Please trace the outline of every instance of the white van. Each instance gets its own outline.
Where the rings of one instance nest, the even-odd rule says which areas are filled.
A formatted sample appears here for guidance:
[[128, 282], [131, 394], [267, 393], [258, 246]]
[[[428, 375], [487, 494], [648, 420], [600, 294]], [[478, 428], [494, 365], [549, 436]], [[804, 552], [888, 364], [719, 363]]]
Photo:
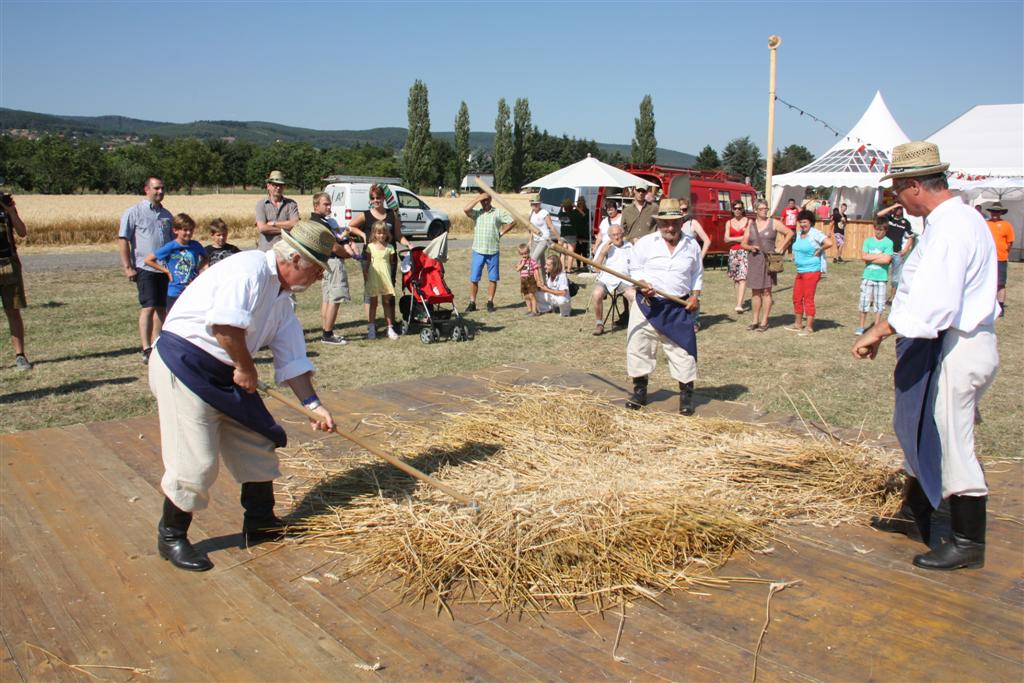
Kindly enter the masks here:
[[450, 219], [446, 212], [431, 209], [421, 198], [399, 184], [400, 178], [380, 178], [357, 176], [331, 176], [325, 179], [328, 183], [323, 190], [330, 196], [332, 203], [332, 216], [341, 227], [346, 227], [352, 218], [360, 213], [369, 209], [369, 187], [375, 183], [387, 183], [398, 201], [403, 235], [411, 239], [417, 237], [432, 239], [447, 231], [450, 226]]

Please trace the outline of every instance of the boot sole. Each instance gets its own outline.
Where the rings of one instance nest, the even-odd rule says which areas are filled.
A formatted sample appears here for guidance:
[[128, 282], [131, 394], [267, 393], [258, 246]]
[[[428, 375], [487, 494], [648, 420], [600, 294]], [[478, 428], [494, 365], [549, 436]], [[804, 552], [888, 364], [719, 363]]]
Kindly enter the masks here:
[[168, 555], [168, 554], [163, 548], [158, 546], [158, 554], [162, 559], [171, 563], [175, 567], [184, 571], [199, 572], [203, 572], [211, 570], [214, 566], [211, 562], [208, 561], [208, 566], [196, 567], [189, 566], [174, 562]]
[[960, 564], [952, 566], [936, 566], [922, 565], [915, 561], [913, 564], [916, 567], [927, 570], [946, 571], [954, 571], [962, 569], [980, 569], [984, 567], [984, 561]]

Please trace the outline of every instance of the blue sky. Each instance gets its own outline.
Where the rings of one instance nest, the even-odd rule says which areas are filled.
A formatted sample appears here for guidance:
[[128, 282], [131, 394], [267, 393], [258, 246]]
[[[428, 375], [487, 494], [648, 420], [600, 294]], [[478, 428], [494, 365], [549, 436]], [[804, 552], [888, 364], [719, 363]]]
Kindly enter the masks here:
[[[659, 145], [693, 153], [708, 143], [720, 150], [730, 138], [747, 135], [765, 149], [769, 34], [781, 35], [777, 94], [846, 132], [880, 89], [896, 119], [912, 139], [927, 136], [974, 105], [1024, 101], [1024, 2], [695, 2], [467, 2], [463, 3], [217, 2], [28, 2], [0, 0], [0, 106], [59, 114], [117, 114], [146, 119], [181, 122], [203, 119], [262, 120], [326, 130], [406, 125], [408, 88], [417, 77], [429, 86], [432, 130], [451, 130], [460, 100], [467, 101], [473, 130], [493, 130], [498, 98], [528, 97], [535, 124], [548, 131], [628, 144], [641, 97], [652, 94]], [[803, 144], [818, 154], [834, 143], [833, 133], [782, 106], [777, 110], [776, 145]]]

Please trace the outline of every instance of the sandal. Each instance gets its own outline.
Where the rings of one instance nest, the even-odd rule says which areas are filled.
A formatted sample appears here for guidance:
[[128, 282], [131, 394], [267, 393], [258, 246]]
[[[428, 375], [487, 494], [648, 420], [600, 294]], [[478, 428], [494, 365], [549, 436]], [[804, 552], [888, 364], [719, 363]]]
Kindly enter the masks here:
[[764, 332], [768, 330], [769, 326], [767, 324], [763, 325], [758, 326], [756, 331], [760, 332]]
[[755, 323], [750, 324], [747, 328], [748, 331], [754, 331], [758, 330], [760, 326], [755, 322]]

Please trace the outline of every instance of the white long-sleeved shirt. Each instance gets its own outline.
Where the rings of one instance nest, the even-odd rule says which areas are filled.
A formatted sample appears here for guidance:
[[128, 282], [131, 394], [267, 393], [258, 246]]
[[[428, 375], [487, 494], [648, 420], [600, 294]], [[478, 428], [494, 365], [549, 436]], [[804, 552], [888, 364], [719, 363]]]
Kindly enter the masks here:
[[703, 269], [700, 248], [696, 240], [682, 234], [673, 251], [669, 252], [669, 247], [658, 231], [634, 241], [629, 266], [629, 275], [634, 278], [648, 282], [656, 289], [672, 295], [682, 297], [694, 290], [702, 290]]
[[247, 250], [221, 261], [207, 269], [186, 288], [168, 315], [163, 329], [185, 339], [229, 366], [235, 365], [226, 351], [218, 344], [213, 332], [213, 325], [226, 325], [244, 329], [246, 346], [252, 355], [265, 346], [272, 350], [275, 372], [275, 382], [279, 384], [315, 369], [307, 357], [302, 327], [294, 312], [288, 291], [282, 291], [274, 251]]
[[969, 334], [981, 326], [991, 325], [999, 313], [996, 301], [997, 275], [995, 247], [986, 223], [975, 210], [965, 205], [959, 197], [953, 197], [940, 204], [926, 217], [922, 237], [905, 262], [888, 322], [901, 336], [917, 338], [935, 338], [942, 331], [950, 327]]

